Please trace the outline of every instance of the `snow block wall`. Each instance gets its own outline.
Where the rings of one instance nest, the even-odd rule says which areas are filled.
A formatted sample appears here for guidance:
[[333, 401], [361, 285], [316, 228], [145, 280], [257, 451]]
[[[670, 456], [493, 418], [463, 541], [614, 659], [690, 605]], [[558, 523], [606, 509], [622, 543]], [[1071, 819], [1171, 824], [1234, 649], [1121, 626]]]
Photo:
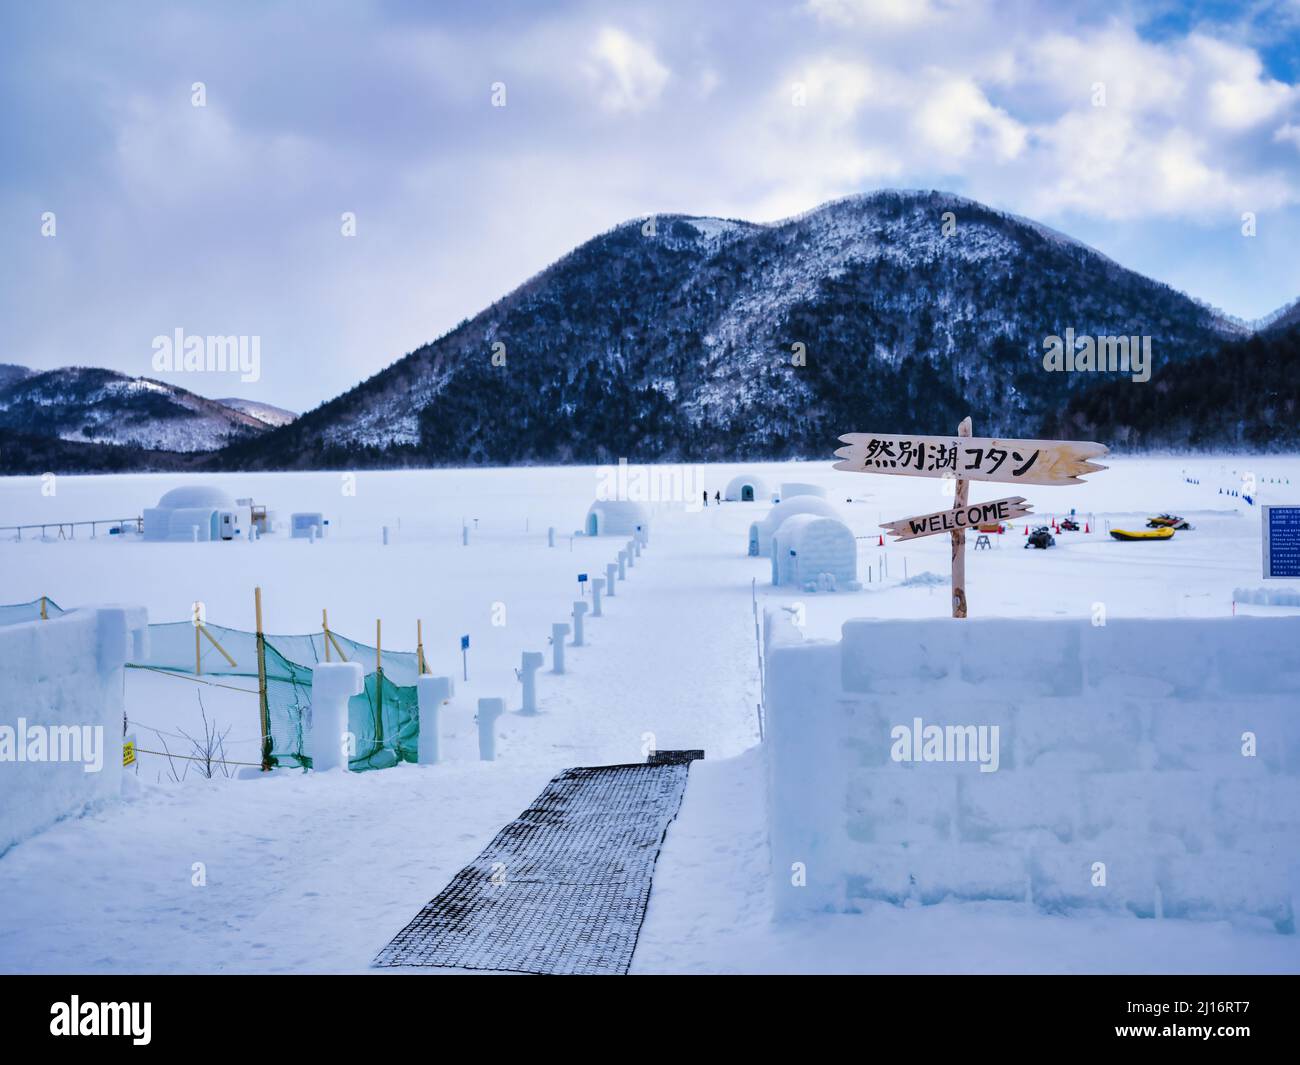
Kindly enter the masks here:
[[867, 899], [914, 905], [950, 900], [1014, 900], [1061, 913], [1098, 908], [1152, 918], [1259, 918], [1283, 932], [1295, 932], [1300, 878], [1300, 618], [1120, 619], [1095, 628], [1089, 620], [947, 619], [849, 621], [839, 641], [804, 641], [789, 622], [769, 615], [765, 625], [767, 754], [773, 875], [779, 915], [814, 910], [852, 911]]
[[118, 796], [121, 788], [125, 662], [147, 657], [147, 614], [142, 607], [105, 607], [74, 610], [50, 620], [0, 626], [0, 852], [93, 802]]

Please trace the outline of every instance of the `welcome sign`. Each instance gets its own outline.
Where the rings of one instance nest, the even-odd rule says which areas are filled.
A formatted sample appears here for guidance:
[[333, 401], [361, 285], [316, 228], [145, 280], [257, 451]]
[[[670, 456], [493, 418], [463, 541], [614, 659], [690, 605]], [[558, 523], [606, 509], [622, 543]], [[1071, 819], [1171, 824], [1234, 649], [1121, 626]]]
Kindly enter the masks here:
[[1016, 496], [889, 522], [881, 525], [900, 541], [948, 532], [955, 532], [979, 525], [999, 523], [1028, 515], [1033, 511], [1024, 497]]

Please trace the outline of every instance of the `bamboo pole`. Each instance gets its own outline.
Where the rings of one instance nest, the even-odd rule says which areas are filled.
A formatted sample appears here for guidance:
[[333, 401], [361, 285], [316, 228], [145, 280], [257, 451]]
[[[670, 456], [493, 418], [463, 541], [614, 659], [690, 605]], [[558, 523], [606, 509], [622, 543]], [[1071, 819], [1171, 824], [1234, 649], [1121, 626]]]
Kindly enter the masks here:
[[48, 620], [47, 609], [47, 597], [42, 594], [40, 601], [40, 614], [41, 620]]
[[201, 675], [201, 628], [198, 622], [196, 613], [194, 624], [195, 658], [195, 672], [196, 676]]
[[334, 650], [341, 662], [346, 662], [348, 659], [346, 654], [332, 631], [328, 633], [328, 642], [333, 645]]
[[207, 629], [205, 625], [199, 624], [199, 630], [224, 657], [231, 667], [236, 667], [237, 663], [233, 658]]
[[[963, 619], [967, 617], [967, 605], [965, 585], [965, 529], [951, 532], [952, 548], [951, 573], [952, 603], [952, 617]], [[958, 476], [955, 487], [955, 509], [960, 510], [968, 506], [969, 488], [969, 481]], [[972, 422], [969, 416], [961, 421], [958, 430], [959, 437], [970, 437], [972, 433]]]
[[423, 675], [427, 672], [422, 641], [422, 619], [417, 619], [417, 666], [419, 674]]
[[376, 619], [376, 727], [375, 731], [377, 747], [382, 747], [384, 738], [383, 727], [383, 698], [382, 645], [381, 619]]
[[322, 608], [322, 628], [324, 636], [324, 642], [325, 660], [328, 664], [331, 660], [330, 655], [330, 638], [327, 613], [327, 609]]
[[265, 659], [265, 639], [263, 629], [261, 587], [257, 586], [255, 590], [255, 611], [260, 713], [262, 749], [262, 771], [269, 771], [271, 767], [271, 747]]

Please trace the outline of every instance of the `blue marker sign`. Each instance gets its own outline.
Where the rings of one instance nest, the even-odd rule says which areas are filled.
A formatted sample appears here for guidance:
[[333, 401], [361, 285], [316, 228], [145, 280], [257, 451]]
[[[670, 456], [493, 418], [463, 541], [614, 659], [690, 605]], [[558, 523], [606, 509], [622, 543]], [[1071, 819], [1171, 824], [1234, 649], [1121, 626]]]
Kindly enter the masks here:
[[1300, 579], [1300, 505], [1263, 505], [1261, 519], [1263, 547], [1263, 579]]
[[465, 650], [469, 649], [470, 645], [470, 639], [469, 635], [462, 635], [461, 640], [461, 649]]

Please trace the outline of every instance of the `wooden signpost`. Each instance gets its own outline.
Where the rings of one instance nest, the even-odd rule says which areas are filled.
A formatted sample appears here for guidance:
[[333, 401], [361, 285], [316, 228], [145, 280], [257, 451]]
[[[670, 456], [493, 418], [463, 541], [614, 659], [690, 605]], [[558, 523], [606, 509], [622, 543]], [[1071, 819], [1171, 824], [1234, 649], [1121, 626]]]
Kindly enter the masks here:
[[969, 529], [975, 526], [1005, 522], [1032, 514], [1032, 508], [1023, 497], [1015, 496], [936, 512], [881, 524], [881, 528], [885, 529], [899, 542], [926, 536]]
[[969, 419], [963, 420], [968, 430], [955, 437], [915, 436], [879, 434], [847, 434], [839, 438], [845, 445], [834, 453], [843, 460], [834, 465], [835, 469], [857, 472], [1003, 482], [1015, 484], [1057, 485], [1082, 483], [1079, 476], [1107, 468], [1088, 460], [1106, 455], [1109, 449], [1099, 443], [1021, 439], [979, 438], [969, 437]]
[[1094, 442], [988, 438], [972, 437], [971, 418], [962, 419], [955, 437], [851, 433], [839, 437], [844, 446], [834, 452], [841, 460], [833, 468], [853, 472], [955, 479], [954, 508], [883, 524], [899, 541], [947, 532], [951, 535], [952, 617], [967, 617], [965, 585], [965, 534], [969, 526], [1002, 521], [1032, 513], [1024, 496], [1014, 496], [974, 505], [969, 504], [969, 481], [978, 480], [1016, 484], [1057, 485], [1082, 483], [1081, 476], [1107, 468], [1090, 460], [1106, 455], [1109, 448]]

